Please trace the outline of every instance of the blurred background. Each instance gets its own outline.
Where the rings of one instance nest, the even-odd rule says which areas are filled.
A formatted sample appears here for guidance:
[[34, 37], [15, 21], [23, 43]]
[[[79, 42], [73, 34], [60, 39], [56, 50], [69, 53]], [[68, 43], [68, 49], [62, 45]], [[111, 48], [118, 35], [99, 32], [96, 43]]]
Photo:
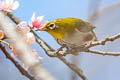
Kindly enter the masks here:
[[[33, 12], [35, 12], [37, 17], [38, 16], [45, 16], [44, 20], [47, 21], [52, 20], [57, 18], [72, 17], [76, 17], [92, 23], [96, 26], [95, 30], [94, 30], [99, 40], [103, 39], [108, 36], [113, 35], [114, 35], [120, 32], [120, 0], [18, 0], [20, 4], [20, 6], [17, 10], [12, 12], [15, 15], [21, 20], [24, 21], [29, 21], [31, 17]], [[89, 80], [119, 80], [120, 78], [120, 57], [104, 56], [92, 54], [84, 53], [80, 53], [78, 56], [68, 55], [65, 57], [72, 63], [73, 63], [79, 67], [84, 71], [84, 76], [85, 74], [88, 79]], [[52, 58], [46, 55], [43, 49], [36, 43], [30, 47], [36, 49], [39, 54], [43, 59], [41, 63], [48, 71], [51, 74], [58, 80], [82, 80], [73, 72], [62, 62], [56, 58]], [[21, 75], [21, 74], [12, 63], [8, 60], [6, 58], [0, 50], [0, 80], [28, 80], [27, 78]], [[109, 42], [104, 46], [98, 46], [94, 47], [94, 49], [104, 51], [109, 51], [113, 52], [118, 51], [120, 52], [120, 39], [118, 39], [113, 42]], [[51, 46], [55, 49], [59, 48], [59, 46], [55, 41], [49, 34], [45, 32], [41, 32], [39, 33], [37, 32], [38, 35]]]

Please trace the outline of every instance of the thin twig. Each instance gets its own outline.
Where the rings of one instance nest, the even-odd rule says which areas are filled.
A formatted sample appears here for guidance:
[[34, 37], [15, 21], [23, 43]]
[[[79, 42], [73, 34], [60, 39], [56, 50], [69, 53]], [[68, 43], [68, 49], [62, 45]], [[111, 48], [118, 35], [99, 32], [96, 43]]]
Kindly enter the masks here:
[[99, 41], [92, 42], [85, 47], [89, 48], [99, 45], [105, 45], [105, 43], [109, 41], [113, 41], [120, 38], [120, 33], [117, 34], [113, 36], [106, 37], [106, 38], [100, 41]]
[[[120, 38], [120, 33], [117, 34], [113, 36], [106, 37], [106, 38], [100, 41], [94, 41], [88, 44], [84, 47], [86, 49], [82, 49], [81, 53], [82, 52], [90, 52], [94, 54], [97, 53], [95, 54], [105, 55], [116, 56], [120, 56], [120, 52], [106, 52], [100, 51], [90, 50], [89, 48], [100, 45], [105, 45], [107, 43], [105, 42], [112, 41], [116, 40]], [[64, 56], [70, 53], [65, 52], [61, 54], [65, 55]], [[79, 50], [79, 48], [77, 48], [78, 50]], [[80, 47], [80, 51], [81, 49]], [[116, 53], [118, 54], [115, 54]]]
[[120, 56], [120, 52], [105, 52], [96, 50], [88, 49], [89, 50], [85, 52], [87, 52], [90, 53], [88, 52], [95, 54], [97, 54], [105, 56]]
[[17, 17], [12, 14], [13, 13], [8, 12], [7, 15], [15, 24], [19, 24], [20, 22], [20, 21]]
[[37, 80], [27, 72], [20, 64], [16, 61], [15, 60], [7, 51], [4, 46], [0, 43], [0, 47], [7, 59], [9, 59], [16, 67], [20, 72], [21, 74], [25, 76], [31, 80]]

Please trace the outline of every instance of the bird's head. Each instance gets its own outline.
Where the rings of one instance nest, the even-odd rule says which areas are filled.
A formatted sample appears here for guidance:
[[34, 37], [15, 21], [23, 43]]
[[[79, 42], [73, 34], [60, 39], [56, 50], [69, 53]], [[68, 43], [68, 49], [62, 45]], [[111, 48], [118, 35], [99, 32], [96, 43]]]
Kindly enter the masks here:
[[72, 21], [68, 20], [70, 19], [67, 20], [63, 18], [59, 19], [57, 19], [47, 22], [44, 26], [39, 29], [41, 31], [45, 31], [52, 35], [55, 39], [59, 38], [62, 39], [73, 30], [73, 26]]

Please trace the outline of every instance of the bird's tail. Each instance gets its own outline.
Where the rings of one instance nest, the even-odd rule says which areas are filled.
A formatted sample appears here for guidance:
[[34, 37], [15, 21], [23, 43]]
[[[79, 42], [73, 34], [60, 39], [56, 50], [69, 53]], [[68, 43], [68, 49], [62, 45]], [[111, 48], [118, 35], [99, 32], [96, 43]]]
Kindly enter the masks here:
[[94, 37], [94, 41], [98, 41], [97, 37], [94, 31], [92, 29], [92, 33]]

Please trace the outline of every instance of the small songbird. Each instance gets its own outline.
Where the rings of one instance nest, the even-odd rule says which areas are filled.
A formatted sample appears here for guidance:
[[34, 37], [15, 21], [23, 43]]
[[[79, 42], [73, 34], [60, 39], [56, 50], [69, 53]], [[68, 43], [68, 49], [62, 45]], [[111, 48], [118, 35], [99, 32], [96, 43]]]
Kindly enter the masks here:
[[97, 40], [95, 33], [93, 31], [94, 27], [95, 29], [94, 25], [91, 24], [80, 19], [71, 17], [67, 17], [69, 18], [65, 18], [55, 19], [48, 22], [42, 27], [40, 27], [42, 28], [38, 30], [43, 31], [45, 31], [52, 35], [53, 36], [55, 40], [60, 39], [73, 44], [78, 45], [82, 45], [88, 42], [95, 40]]

